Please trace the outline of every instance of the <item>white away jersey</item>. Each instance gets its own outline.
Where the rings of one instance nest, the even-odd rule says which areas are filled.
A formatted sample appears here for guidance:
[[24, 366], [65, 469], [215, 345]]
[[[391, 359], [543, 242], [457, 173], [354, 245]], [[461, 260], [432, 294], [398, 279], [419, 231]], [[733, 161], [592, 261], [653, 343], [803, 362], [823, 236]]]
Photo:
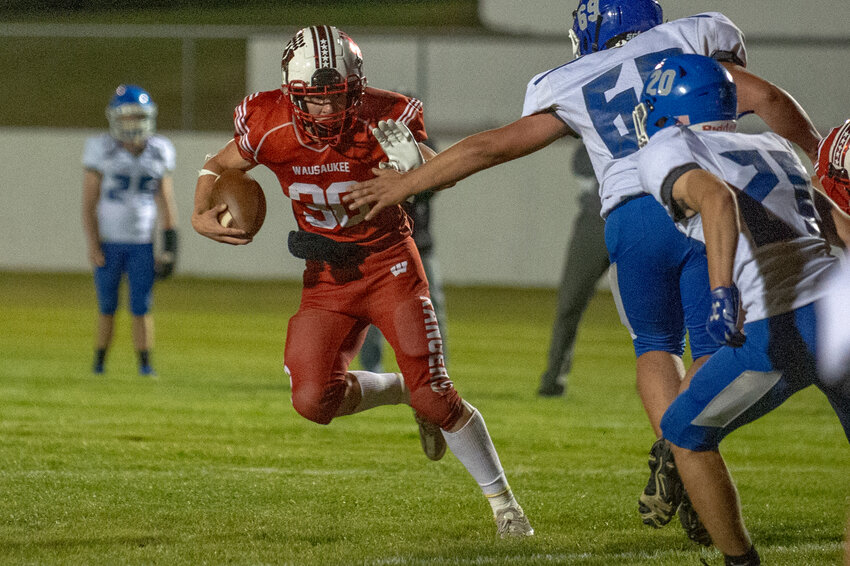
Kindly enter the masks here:
[[632, 113], [639, 100], [644, 81], [656, 64], [668, 56], [679, 53], [708, 55], [720, 61], [733, 61], [746, 66], [746, 54], [741, 31], [721, 13], [704, 13], [659, 25], [638, 35], [622, 46], [585, 55], [566, 64], [535, 76], [528, 84], [522, 116], [553, 110], [575, 132], [582, 137], [589, 152], [600, 187], [603, 218], [621, 201], [641, 192], [635, 161], [623, 159], [636, 152], [638, 147]]
[[148, 139], [146, 147], [140, 155], [135, 156], [129, 152], [116, 140], [107, 133], [87, 139], [82, 159], [84, 168], [99, 172], [102, 176], [100, 196], [97, 208], [98, 223], [101, 241], [116, 243], [148, 243], [152, 241], [157, 212], [154, 196], [159, 189], [162, 178], [175, 170], [175, 150], [170, 140], [157, 134]]
[[821, 296], [821, 279], [837, 259], [830, 255], [830, 247], [821, 236], [807, 171], [787, 140], [771, 132], [755, 135], [720, 132], [695, 132], [684, 127], [671, 127], [659, 131], [637, 155], [642, 186], [664, 206], [681, 231], [690, 237], [704, 242], [701, 215], [686, 218], [671, 197], [673, 183], [685, 172], [697, 168], [710, 172], [735, 189], [741, 220], [741, 230], [734, 264], [734, 281], [740, 291], [747, 322], [768, 318], [807, 305]]
[[[846, 257], [843, 265], [832, 273], [825, 285], [823, 298], [818, 302], [818, 339], [817, 346], [818, 362], [822, 377], [829, 382], [836, 382], [843, 379], [850, 380], [850, 311], [850, 257]], [[850, 386], [850, 381], [845, 382]]]

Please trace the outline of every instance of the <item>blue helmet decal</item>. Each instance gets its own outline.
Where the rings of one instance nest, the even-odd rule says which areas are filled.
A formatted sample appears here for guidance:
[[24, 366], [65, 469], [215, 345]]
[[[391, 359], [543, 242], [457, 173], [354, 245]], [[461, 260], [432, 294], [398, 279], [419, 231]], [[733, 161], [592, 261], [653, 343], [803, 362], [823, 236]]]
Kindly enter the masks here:
[[657, 0], [581, 0], [574, 14], [573, 26], [570, 34], [577, 57], [583, 55], [612, 47], [620, 42], [662, 23], [662, 9]]
[[139, 144], [143, 142], [155, 133], [156, 127], [157, 106], [148, 92], [139, 86], [128, 84], [122, 84], [117, 87], [106, 108], [106, 116], [109, 122], [110, 134], [116, 139], [122, 142]]
[[634, 116], [639, 138], [643, 137], [644, 143], [661, 129], [679, 124], [688, 125], [711, 123], [725, 123], [733, 126], [737, 116], [737, 97], [736, 88], [731, 75], [720, 63], [709, 57], [693, 54], [680, 54], [665, 58], [652, 71], [646, 81]]

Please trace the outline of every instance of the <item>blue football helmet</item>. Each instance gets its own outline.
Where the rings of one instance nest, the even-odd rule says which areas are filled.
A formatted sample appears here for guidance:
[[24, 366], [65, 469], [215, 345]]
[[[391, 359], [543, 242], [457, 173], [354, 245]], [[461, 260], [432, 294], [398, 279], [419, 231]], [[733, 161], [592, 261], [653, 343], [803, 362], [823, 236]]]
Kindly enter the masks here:
[[574, 14], [574, 22], [569, 34], [572, 43], [575, 57], [617, 46], [638, 34], [662, 23], [662, 9], [657, 0], [581, 0]]
[[676, 125], [684, 125], [697, 130], [734, 131], [737, 117], [737, 99], [736, 88], [731, 75], [722, 65], [710, 57], [694, 54], [681, 54], [665, 58], [653, 70], [646, 81], [638, 104], [633, 113], [633, 117], [640, 147], [646, 144], [655, 133], [664, 128]]
[[106, 109], [106, 116], [108, 120], [110, 133], [116, 140], [127, 143], [140, 144], [144, 142], [156, 132], [157, 107], [149, 93], [139, 86], [124, 84], [118, 86]]

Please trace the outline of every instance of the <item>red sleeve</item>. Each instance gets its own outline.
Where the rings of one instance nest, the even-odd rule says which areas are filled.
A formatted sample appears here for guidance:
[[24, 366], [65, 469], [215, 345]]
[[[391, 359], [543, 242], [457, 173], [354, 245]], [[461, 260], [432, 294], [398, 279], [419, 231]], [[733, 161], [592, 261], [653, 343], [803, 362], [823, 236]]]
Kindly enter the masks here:
[[414, 137], [418, 142], [422, 142], [428, 139], [425, 129], [423, 113], [423, 105], [421, 101], [415, 98], [407, 98], [405, 103], [399, 103], [393, 110], [397, 114], [396, 121], [404, 123], [411, 131]]
[[256, 107], [254, 101], [260, 93], [254, 93], [245, 98], [234, 110], [234, 140], [241, 156], [252, 163], [256, 163], [256, 152], [258, 145], [258, 141], [262, 138], [262, 133], [259, 129], [256, 120], [252, 120], [253, 111]]

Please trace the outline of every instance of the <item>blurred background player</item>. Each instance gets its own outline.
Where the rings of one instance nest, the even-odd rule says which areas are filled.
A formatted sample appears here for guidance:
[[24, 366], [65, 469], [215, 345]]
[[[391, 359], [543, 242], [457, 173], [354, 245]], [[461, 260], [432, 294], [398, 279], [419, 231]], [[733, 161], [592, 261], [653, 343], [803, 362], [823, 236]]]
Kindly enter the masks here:
[[850, 243], [850, 181], [850, 124], [850, 120], [846, 120], [841, 126], [833, 128], [821, 142], [818, 147], [818, 155], [814, 183], [816, 188], [828, 197], [836, 206], [830, 208], [830, 216], [835, 227], [836, 234], [841, 241], [836, 245], [846, 249]]
[[[850, 259], [844, 254], [842, 268], [832, 276], [826, 285], [825, 295], [819, 306], [819, 323], [818, 364], [824, 379], [833, 382], [850, 379], [850, 324], [846, 321], [850, 320]], [[832, 215], [839, 233], [846, 232], [850, 222], [846, 214], [850, 212], [850, 119], [840, 126], [832, 129], [820, 144], [816, 174], [822, 189], [839, 208], [840, 212], [833, 210]]]
[[[719, 348], [705, 330], [705, 320], [711, 305], [704, 249], [678, 232], [663, 208], [642, 188], [633, 156], [639, 147], [631, 116], [646, 77], [657, 63], [670, 54], [698, 52], [723, 62], [738, 83], [738, 112], [757, 114], [771, 129], [800, 146], [814, 163], [820, 136], [803, 110], [788, 93], [746, 70], [746, 53], [742, 32], [723, 14], [711, 12], [663, 23], [661, 6], [654, 0], [581, 0], [576, 10], [571, 34], [577, 60], [536, 75], [528, 84], [522, 118], [505, 126], [469, 136], [441, 153], [420, 168], [404, 175], [380, 171], [376, 179], [358, 184], [344, 200], [354, 205], [373, 204], [369, 217], [417, 192], [457, 181], [476, 172], [531, 153], [566, 135], [580, 136], [588, 150], [599, 184], [606, 243], [611, 263], [609, 279], [622, 321], [632, 336], [636, 359], [636, 387], [656, 438], [649, 456], [650, 477], [639, 499], [639, 511], [645, 524], [658, 528], [668, 523], [677, 512], [689, 538], [704, 544], [708, 541], [683, 492], [669, 445], [662, 439], [660, 423], [665, 410], [697, 369]], [[693, 363], [686, 374], [682, 360], [687, 329]]]
[[[237, 245], [252, 241], [244, 231], [222, 227], [216, 218], [227, 206], [210, 206], [210, 193], [216, 177], [226, 169], [248, 170], [262, 164], [276, 173], [285, 195], [289, 198], [300, 230], [290, 234], [290, 252], [306, 260], [300, 309], [290, 318], [286, 335], [285, 368], [290, 378], [293, 408], [302, 416], [318, 424], [328, 424], [335, 418], [383, 405], [408, 404], [414, 408], [427, 457], [439, 460], [447, 445], [483, 489], [501, 537], [525, 537], [534, 532], [511, 490], [480, 412], [459, 396], [445, 368], [441, 348], [441, 337], [420, 257], [412, 238], [408, 216], [400, 206], [389, 207], [372, 220], [365, 220], [367, 208], [349, 208], [339, 200], [355, 182], [368, 179], [386, 157], [402, 172], [417, 166], [434, 152], [421, 143], [426, 137], [421, 102], [398, 93], [366, 87], [360, 48], [348, 35], [332, 26], [312, 26], [298, 31], [285, 48], [282, 59], [283, 88], [251, 94], [235, 109], [235, 138], [205, 163], [197, 181], [192, 225], [198, 233], [217, 241]], [[371, 323], [379, 328], [392, 347], [403, 375], [348, 370]]]
[[596, 290], [596, 284], [609, 267], [609, 258], [604, 239], [604, 221], [601, 217], [598, 185], [586, 147], [582, 143], [573, 155], [572, 168], [577, 177], [580, 191], [579, 200], [579, 209], [568, 244], [559, 286], [557, 307], [551, 337], [546, 368], [540, 379], [538, 394], [545, 397], [562, 396], [566, 391], [568, 374], [571, 370], [578, 328], [581, 318]]
[[[156, 133], [157, 107], [148, 92], [136, 85], [119, 85], [105, 110], [110, 132], [87, 139], [83, 155], [83, 221], [89, 260], [93, 267], [99, 311], [95, 344], [94, 374], [104, 373], [106, 356], [111, 344], [120, 283], [125, 272], [128, 280], [133, 343], [137, 353], [139, 375], [156, 375], [150, 361], [154, 339], [154, 323], [150, 312], [154, 278], [168, 278], [174, 269], [177, 251], [177, 213], [173, 190], [173, 173], [175, 166], [175, 150], [170, 140]], [[154, 232], [158, 216], [163, 235], [163, 252], [154, 259]]]
[[765, 415], [801, 389], [813, 384], [826, 394], [850, 440], [850, 390], [820, 379], [816, 366], [817, 301], [824, 295], [822, 281], [838, 263], [821, 233], [808, 174], [790, 144], [776, 134], [744, 135], [735, 133], [737, 113], [736, 87], [729, 72], [711, 58], [691, 54], [670, 56], [650, 73], [634, 118], [642, 150], [637, 153], [642, 185], [663, 205], [682, 233], [706, 245], [713, 308], [706, 321], [706, 330], [721, 347], [694, 375], [688, 387], [675, 399], [662, 418], [663, 437], [672, 443], [677, 467], [692, 502], [716, 546], [726, 555], [726, 565], [758, 565], [761, 561], [744, 526], [738, 495], [718, 448], [719, 444], [730, 432]]

